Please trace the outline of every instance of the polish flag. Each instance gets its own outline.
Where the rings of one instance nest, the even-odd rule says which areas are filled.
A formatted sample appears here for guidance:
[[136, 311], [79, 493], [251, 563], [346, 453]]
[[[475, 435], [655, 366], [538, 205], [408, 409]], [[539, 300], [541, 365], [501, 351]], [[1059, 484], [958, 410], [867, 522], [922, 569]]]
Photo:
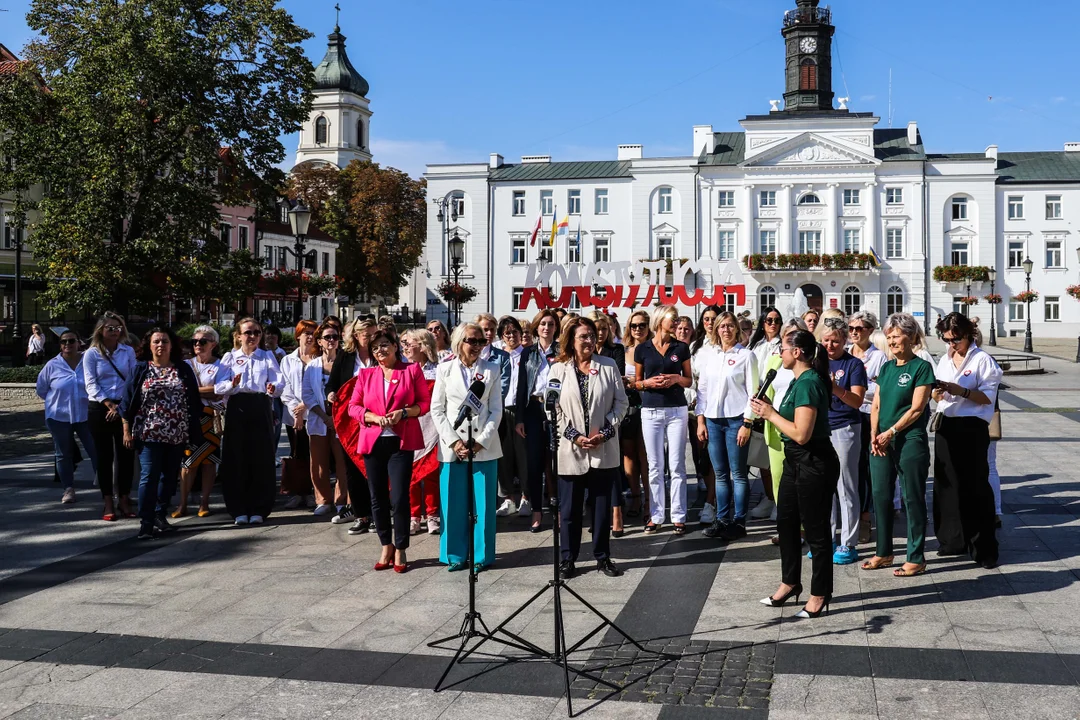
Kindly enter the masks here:
[[529, 243], [530, 247], [534, 246], [539, 232], [541, 230], [543, 215], [541, 212], [538, 216], [535, 226], [531, 234]]

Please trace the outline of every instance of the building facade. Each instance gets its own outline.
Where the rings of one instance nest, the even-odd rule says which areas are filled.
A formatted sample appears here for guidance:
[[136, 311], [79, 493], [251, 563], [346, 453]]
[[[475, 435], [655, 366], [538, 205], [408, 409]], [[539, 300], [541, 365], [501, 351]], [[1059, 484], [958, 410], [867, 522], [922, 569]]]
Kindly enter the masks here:
[[[429, 213], [426, 264], [428, 316], [448, 318], [451, 308], [433, 289], [452, 274], [446, 244], [455, 235], [465, 240], [464, 263], [458, 268], [461, 282], [477, 289], [476, 297], [461, 309], [462, 318], [481, 311], [530, 317], [538, 310], [529, 287], [545, 287], [568, 308], [580, 307], [583, 293], [563, 293], [563, 286], [639, 285], [647, 268], [691, 264], [683, 282], [688, 289], [701, 288], [733, 309], [758, 314], [763, 307], [867, 309], [881, 315], [906, 310], [931, 327], [938, 316], [958, 309], [980, 318], [984, 329], [990, 326], [989, 282], [978, 268], [996, 269], [994, 292], [1005, 300], [993, 309], [998, 334], [1022, 333], [1027, 306], [1010, 301], [1025, 285], [1021, 254], [1035, 261], [1031, 284], [1042, 296], [1030, 306], [1034, 333], [1045, 338], [1080, 334], [1080, 306], [1064, 289], [1080, 281], [1074, 220], [1080, 220], [1080, 144], [1058, 152], [1006, 153], [992, 146], [982, 153], [928, 154], [916, 122], [901, 128], [882, 128], [874, 113], [850, 111], [845, 98], [835, 99], [831, 87], [832, 14], [813, 0], [801, 0], [783, 18], [785, 92], [767, 114], [743, 117], [739, 130], [715, 132], [711, 125], [694, 126], [685, 157], [647, 158], [639, 145], [619, 145], [614, 161], [554, 162], [549, 156], [527, 156], [512, 165], [493, 153], [487, 163], [429, 165], [425, 175], [432, 201], [446, 200], [457, 213]], [[932, 278], [956, 276], [936, 269], [948, 266], [975, 268], [958, 272], [984, 280], [940, 283]], [[551, 223], [569, 217], [569, 230], [550, 242]], [[648, 282], [673, 285], [669, 276], [651, 273]], [[744, 293], [714, 293], [720, 286], [744, 288]], [[530, 240], [539, 216], [542, 233], [533, 245]], [[624, 318], [631, 309], [621, 305], [609, 308]], [[608, 275], [596, 274], [597, 263], [607, 263]], [[978, 305], [963, 304], [963, 297], [977, 297]]]

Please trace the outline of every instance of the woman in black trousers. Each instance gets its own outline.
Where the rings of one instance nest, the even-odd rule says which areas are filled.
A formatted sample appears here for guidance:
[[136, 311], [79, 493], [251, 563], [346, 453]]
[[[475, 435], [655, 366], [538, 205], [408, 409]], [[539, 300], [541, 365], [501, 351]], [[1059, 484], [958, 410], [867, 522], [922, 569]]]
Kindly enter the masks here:
[[782, 568], [782, 581], [777, 592], [759, 602], [772, 607], [783, 605], [793, 594], [797, 601], [803, 590], [801, 579], [802, 553], [800, 539], [800, 525], [812, 552], [812, 574], [810, 598], [804, 608], [795, 617], [814, 618], [828, 610], [833, 588], [831, 512], [840, 472], [839, 459], [832, 445], [828, 417], [831, 394], [831, 383], [827, 353], [809, 332], [801, 330], [789, 334], [782, 340], [781, 353], [783, 367], [793, 371], [795, 379], [789, 386], [779, 409], [774, 409], [767, 400], [751, 399], [751, 408], [755, 414], [774, 425], [780, 432], [784, 442], [785, 460], [777, 500], [777, 525], [779, 533]]
[[947, 315], [937, 323], [938, 336], [947, 344], [948, 352], [939, 362], [935, 373], [937, 381], [931, 395], [938, 402], [937, 409], [943, 416], [935, 435], [935, 453], [933, 514], [935, 531], [939, 544], [938, 555], [957, 555], [966, 553], [976, 562], [990, 570], [998, 563], [998, 545], [995, 532], [996, 515], [993, 491], [989, 481], [989, 425], [1003, 371], [994, 359], [975, 344], [975, 326], [968, 317], [956, 312]]
[[[526, 453], [528, 460], [527, 496], [532, 506], [532, 532], [539, 532], [541, 527], [545, 478], [551, 464], [547, 425], [542, 399], [537, 395], [536, 380], [542, 369], [554, 361], [559, 352], [558, 329], [558, 318], [553, 310], [545, 309], [536, 314], [530, 328], [537, 341], [522, 352], [519, 364], [515, 406], [518, 413], [515, 431], [526, 440]], [[520, 417], [524, 408], [524, 418]]]

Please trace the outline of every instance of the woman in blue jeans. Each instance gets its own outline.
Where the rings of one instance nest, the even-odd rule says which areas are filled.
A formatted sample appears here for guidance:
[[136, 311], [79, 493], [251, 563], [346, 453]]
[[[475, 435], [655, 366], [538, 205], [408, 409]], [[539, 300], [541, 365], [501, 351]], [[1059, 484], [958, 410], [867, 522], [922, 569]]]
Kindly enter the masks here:
[[141, 469], [139, 488], [140, 539], [149, 539], [172, 528], [166, 517], [169, 501], [175, 492], [184, 452], [188, 444], [198, 445], [201, 439], [202, 402], [199, 393], [199, 383], [190, 367], [183, 361], [181, 345], [171, 329], [155, 326], [144, 335], [134, 372], [128, 382], [120, 409], [123, 422], [123, 440], [125, 447], [135, 449], [139, 457]]
[[712, 344], [702, 347], [698, 358], [697, 421], [697, 434], [702, 445], [707, 445], [716, 478], [716, 519], [702, 533], [707, 537], [734, 540], [745, 536], [749, 497], [747, 463], [752, 415], [748, 404], [758, 385], [758, 365], [756, 356], [739, 343], [739, 327], [737, 318], [731, 312], [723, 312], [714, 320], [710, 331]]

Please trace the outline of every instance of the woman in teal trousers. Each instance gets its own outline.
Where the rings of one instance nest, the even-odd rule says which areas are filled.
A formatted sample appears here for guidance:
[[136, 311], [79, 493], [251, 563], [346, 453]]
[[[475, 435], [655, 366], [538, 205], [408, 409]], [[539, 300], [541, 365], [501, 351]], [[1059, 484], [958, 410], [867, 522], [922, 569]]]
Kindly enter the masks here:
[[[440, 487], [443, 522], [440, 544], [440, 559], [451, 572], [467, 568], [470, 524], [469, 486], [472, 482], [476, 526], [474, 530], [474, 567], [478, 571], [488, 567], [495, 561], [495, 506], [498, 460], [502, 454], [498, 432], [503, 410], [500, 368], [498, 364], [480, 359], [480, 352], [487, 342], [480, 325], [466, 322], [455, 329], [451, 343], [453, 357], [437, 365], [430, 411], [439, 433]], [[480, 406], [469, 421], [462, 422], [455, 430], [454, 425], [472, 387], [477, 390], [482, 382], [482, 389], [477, 394]], [[468, 477], [468, 459], [471, 451], [474, 472]], [[468, 447], [470, 423], [472, 431], [472, 448]]]

